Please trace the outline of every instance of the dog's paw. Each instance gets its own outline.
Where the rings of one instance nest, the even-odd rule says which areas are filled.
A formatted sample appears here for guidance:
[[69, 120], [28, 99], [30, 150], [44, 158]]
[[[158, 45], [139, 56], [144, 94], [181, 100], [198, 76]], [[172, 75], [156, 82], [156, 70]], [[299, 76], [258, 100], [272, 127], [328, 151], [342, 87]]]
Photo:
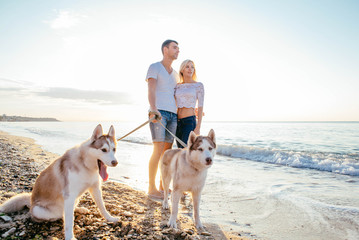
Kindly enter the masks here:
[[73, 237], [65, 237], [65, 240], [77, 240], [77, 238]]
[[120, 218], [116, 217], [110, 217], [106, 219], [109, 223], [110, 222], [116, 223], [120, 221]]
[[177, 228], [177, 226], [176, 219], [173, 219], [171, 217], [167, 224], [167, 226], [173, 228]]
[[85, 214], [83, 215], [88, 214], [89, 214], [89, 210], [87, 208], [83, 207], [77, 207], [75, 210], [75, 212], [82, 214]]
[[163, 201], [163, 204], [162, 205], [163, 209], [167, 210], [168, 208], [169, 210], [169, 205], [168, 201]]
[[205, 231], [205, 229], [203, 225], [201, 224], [203, 223], [197, 223], [196, 225], [196, 229], [201, 232], [201, 231]]

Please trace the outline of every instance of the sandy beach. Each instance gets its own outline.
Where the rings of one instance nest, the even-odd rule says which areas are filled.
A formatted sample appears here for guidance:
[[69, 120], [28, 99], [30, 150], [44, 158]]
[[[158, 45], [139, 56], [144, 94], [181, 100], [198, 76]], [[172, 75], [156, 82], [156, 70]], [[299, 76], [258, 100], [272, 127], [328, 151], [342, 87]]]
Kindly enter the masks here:
[[[220, 225], [205, 223], [206, 231], [198, 233], [193, 224], [193, 219], [185, 215], [179, 215], [179, 229], [171, 229], [164, 226], [169, 217], [170, 211], [162, 210], [161, 203], [148, 198], [145, 192], [137, 191], [124, 184], [108, 181], [103, 184], [103, 194], [106, 207], [114, 216], [120, 216], [121, 221], [115, 224], [106, 222], [99, 212], [88, 192], [82, 197], [79, 206], [89, 208], [89, 214], [75, 214], [74, 234], [79, 239], [243, 239], [249, 239], [236, 232], [224, 232]], [[40, 146], [35, 144], [33, 139], [13, 136], [0, 131], [0, 174], [1, 178], [0, 193], [0, 204], [17, 193], [30, 192], [37, 176], [52, 161], [59, 156], [42, 150]], [[4, 239], [63, 239], [63, 220], [53, 222], [37, 223], [31, 220], [28, 209], [10, 214], [0, 214], [0, 236]]]

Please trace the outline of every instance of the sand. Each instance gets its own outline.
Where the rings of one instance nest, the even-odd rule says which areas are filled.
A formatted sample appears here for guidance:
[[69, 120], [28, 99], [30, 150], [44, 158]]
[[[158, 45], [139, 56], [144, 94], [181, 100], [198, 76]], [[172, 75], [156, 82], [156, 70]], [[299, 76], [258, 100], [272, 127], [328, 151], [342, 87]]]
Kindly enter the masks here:
[[[88, 214], [75, 213], [74, 233], [77, 239], [223, 239], [244, 240], [249, 238], [241, 236], [239, 232], [224, 232], [220, 225], [204, 223], [206, 230], [202, 232], [197, 231], [193, 223], [193, 219], [185, 215], [179, 215], [178, 229], [167, 228], [165, 223], [169, 220], [170, 210], [162, 210], [161, 203], [148, 198], [145, 192], [137, 191], [124, 184], [108, 181], [102, 185], [104, 199], [107, 210], [113, 215], [121, 218], [120, 223], [107, 223], [101, 215], [92, 199], [88, 193], [84, 194], [81, 198], [79, 206], [85, 207], [89, 210]], [[55, 154], [42, 150], [40, 146], [35, 144], [33, 139], [9, 135], [0, 131], [0, 203], [18, 193], [31, 191], [36, 178], [43, 169], [59, 156]], [[7, 214], [0, 213], [0, 238], [5, 239], [63, 239], [63, 221], [37, 223], [32, 220], [26, 207], [24, 210], [15, 213]]]

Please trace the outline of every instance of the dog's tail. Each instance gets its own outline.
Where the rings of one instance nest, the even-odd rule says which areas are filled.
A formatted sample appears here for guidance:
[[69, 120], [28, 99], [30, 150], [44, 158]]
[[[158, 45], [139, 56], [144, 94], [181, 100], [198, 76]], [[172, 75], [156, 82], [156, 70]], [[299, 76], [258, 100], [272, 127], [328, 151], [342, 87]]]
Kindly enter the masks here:
[[30, 208], [31, 198], [31, 193], [24, 193], [14, 196], [6, 201], [1, 205], [0, 206], [0, 212], [4, 213], [8, 213], [18, 211], [22, 209], [26, 206], [29, 208]]

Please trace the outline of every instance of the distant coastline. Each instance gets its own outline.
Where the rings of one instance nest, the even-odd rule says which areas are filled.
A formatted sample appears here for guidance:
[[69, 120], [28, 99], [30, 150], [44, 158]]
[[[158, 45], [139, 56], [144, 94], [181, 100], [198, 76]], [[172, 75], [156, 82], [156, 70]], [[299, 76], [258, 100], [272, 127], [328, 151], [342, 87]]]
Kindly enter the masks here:
[[13, 116], [8, 116], [4, 114], [2, 115], [0, 115], [0, 122], [58, 122], [60, 121], [54, 118], [37, 118], [31, 117]]

